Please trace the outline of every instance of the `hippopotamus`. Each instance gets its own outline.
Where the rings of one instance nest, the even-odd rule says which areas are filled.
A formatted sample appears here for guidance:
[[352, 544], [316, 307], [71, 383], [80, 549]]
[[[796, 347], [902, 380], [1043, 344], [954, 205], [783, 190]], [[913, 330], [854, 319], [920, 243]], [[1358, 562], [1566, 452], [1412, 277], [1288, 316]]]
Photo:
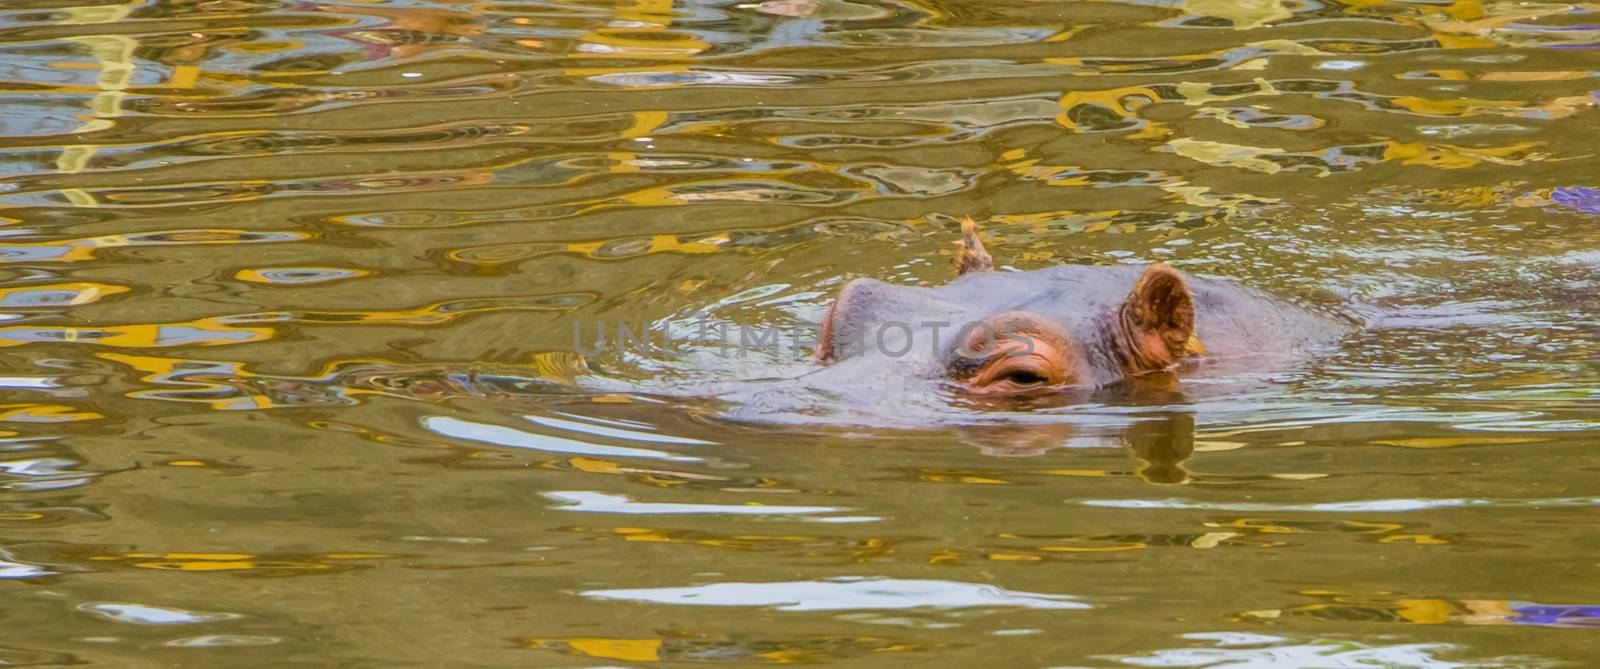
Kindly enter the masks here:
[[[1151, 382], [1169, 385], [1212, 369], [1278, 368], [1338, 340], [1350, 327], [1342, 320], [1235, 283], [1189, 275], [1165, 264], [1109, 266], [1062, 265], [1029, 271], [997, 271], [975, 221], [963, 221], [955, 280], [933, 287], [895, 285], [869, 278], [857, 278], [844, 285], [822, 319], [813, 358], [820, 367], [796, 380], [819, 389], [871, 388], [862, 401], [882, 402], [898, 393], [934, 392], [950, 402], [991, 407], [1092, 396], [1094, 391]], [[736, 393], [760, 405], [764, 398]]]
[[[183, 388], [163, 393], [164, 398], [203, 401], [227, 408], [354, 404], [376, 394], [431, 402], [477, 397], [504, 405], [571, 406], [587, 397], [598, 403], [584, 410], [608, 411], [636, 401], [649, 407], [680, 399], [695, 415], [741, 422], [900, 429], [955, 425], [986, 452], [1002, 455], [1033, 455], [1065, 444], [1126, 443], [1152, 466], [1148, 479], [1180, 481], [1183, 473], [1171, 466], [1192, 450], [1199, 401], [1271, 381], [1269, 375], [1339, 340], [1356, 322], [1227, 281], [1193, 276], [1165, 264], [1106, 266], [1061, 265], [1028, 271], [1000, 271], [986, 248], [976, 222], [963, 221], [954, 280], [932, 287], [896, 285], [869, 278], [852, 279], [841, 288], [821, 318], [811, 359], [798, 363], [739, 361], [738, 378], [705, 373], [695, 364], [729, 357], [689, 359], [680, 369], [703, 373], [630, 380], [596, 372], [580, 353], [561, 353], [562, 364], [520, 366], [451, 363], [410, 365], [379, 361], [353, 361], [317, 377], [267, 376], [233, 366], [200, 368], [160, 377]], [[1202, 393], [1185, 382], [1207, 376]], [[703, 399], [722, 401], [708, 414]]]

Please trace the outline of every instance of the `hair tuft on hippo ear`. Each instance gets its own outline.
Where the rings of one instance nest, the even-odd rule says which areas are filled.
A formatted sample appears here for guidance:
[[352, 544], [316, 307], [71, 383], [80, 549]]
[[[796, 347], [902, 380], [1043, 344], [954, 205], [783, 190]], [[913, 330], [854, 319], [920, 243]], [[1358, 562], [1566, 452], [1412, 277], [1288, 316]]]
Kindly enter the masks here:
[[1121, 311], [1126, 361], [1133, 373], [1164, 369], [1190, 354], [1203, 354], [1204, 350], [1195, 333], [1195, 303], [1186, 281], [1178, 271], [1164, 264], [1157, 263], [1149, 267], [1134, 286]]
[[962, 238], [959, 243], [960, 249], [956, 258], [958, 276], [976, 272], [991, 272], [995, 270], [993, 260], [983, 245], [980, 233], [976, 222], [967, 216], [961, 224]]

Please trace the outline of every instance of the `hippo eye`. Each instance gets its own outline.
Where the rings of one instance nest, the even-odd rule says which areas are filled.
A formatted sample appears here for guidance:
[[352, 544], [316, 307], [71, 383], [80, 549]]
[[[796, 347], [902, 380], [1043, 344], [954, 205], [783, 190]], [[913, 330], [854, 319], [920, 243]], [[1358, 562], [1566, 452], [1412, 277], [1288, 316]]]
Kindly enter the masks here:
[[1015, 358], [1005, 358], [980, 370], [969, 379], [967, 386], [970, 390], [983, 394], [1005, 394], [1028, 393], [1058, 383], [1049, 361], [1036, 356], [1026, 356]]
[[1029, 386], [1047, 383], [1049, 379], [1043, 375], [1031, 370], [1024, 369], [1020, 369], [1009, 372], [999, 380], [1007, 381], [1018, 386]]
[[1025, 389], [1053, 383], [1049, 372], [1039, 367], [1037, 359], [1001, 362], [974, 379], [979, 385], [999, 389]]

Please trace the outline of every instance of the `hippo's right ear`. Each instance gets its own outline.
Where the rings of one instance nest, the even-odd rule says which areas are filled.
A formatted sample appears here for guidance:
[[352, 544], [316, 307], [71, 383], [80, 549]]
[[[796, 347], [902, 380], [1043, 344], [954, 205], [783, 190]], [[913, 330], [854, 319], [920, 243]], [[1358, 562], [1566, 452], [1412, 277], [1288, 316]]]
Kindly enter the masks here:
[[956, 261], [958, 276], [976, 272], [994, 272], [994, 261], [984, 247], [977, 225], [971, 218], [967, 216], [961, 224], [962, 236]]
[[1150, 266], [1139, 279], [1121, 309], [1121, 349], [1130, 372], [1135, 374], [1167, 368], [1183, 357], [1205, 353], [1195, 334], [1195, 303], [1187, 282], [1179, 272], [1169, 266], [1159, 263]]

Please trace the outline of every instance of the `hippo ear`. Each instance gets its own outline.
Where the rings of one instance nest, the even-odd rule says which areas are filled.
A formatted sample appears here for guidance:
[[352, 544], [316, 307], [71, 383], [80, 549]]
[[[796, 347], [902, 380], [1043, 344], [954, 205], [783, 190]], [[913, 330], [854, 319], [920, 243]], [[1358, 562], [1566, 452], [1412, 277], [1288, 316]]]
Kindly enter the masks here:
[[994, 272], [994, 261], [984, 247], [977, 225], [971, 218], [967, 216], [961, 224], [962, 238], [959, 243], [961, 247], [956, 258], [958, 276], [976, 272]]
[[886, 285], [870, 278], [858, 278], [846, 283], [824, 315], [813, 354], [815, 360], [825, 364], [857, 354], [864, 348], [862, 322], [875, 313], [883, 313], [892, 307], [885, 307], [886, 295]]
[[1121, 310], [1121, 323], [1125, 340], [1121, 348], [1125, 351], [1128, 364], [1135, 373], [1166, 368], [1189, 354], [1205, 352], [1195, 335], [1195, 303], [1184, 276], [1169, 266], [1159, 263], [1149, 267], [1135, 285]]
[[827, 364], [835, 361], [838, 356], [836, 343], [837, 339], [834, 321], [838, 312], [840, 299], [836, 298], [834, 302], [830, 304], [821, 322], [817, 341], [814, 346], [813, 357], [817, 362]]

